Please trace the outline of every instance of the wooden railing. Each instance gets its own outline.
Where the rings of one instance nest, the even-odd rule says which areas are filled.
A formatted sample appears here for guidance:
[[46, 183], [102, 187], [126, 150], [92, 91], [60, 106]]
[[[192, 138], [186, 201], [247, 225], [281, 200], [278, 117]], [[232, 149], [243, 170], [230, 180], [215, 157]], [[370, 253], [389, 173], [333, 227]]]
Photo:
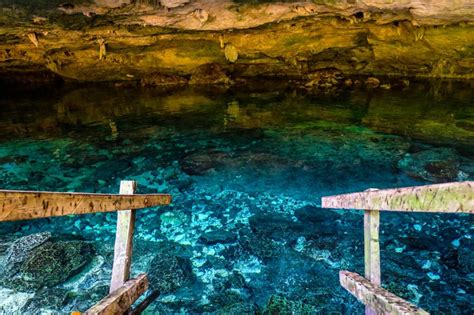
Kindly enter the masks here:
[[[136, 183], [132, 181], [121, 181], [120, 194], [65, 193], [57, 192], [43, 192], [0, 190], [0, 222], [52, 217], [57, 216], [118, 211], [112, 275], [109, 295], [87, 311], [84, 314], [122, 314], [128, 312], [134, 303], [148, 288], [147, 274], [142, 274], [134, 279], [129, 279], [133, 242], [133, 235], [136, 209], [171, 204], [171, 196], [166, 194], [157, 194], [135, 195]], [[356, 273], [340, 271], [340, 284], [366, 305], [366, 314], [428, 314], [427, 312], [381, 288], [379, 232], [380, 211], [431, 212], [466, 213], [474, 213], [474, 182], [458, 182], [453, 183], [383, 190], [373, 189], [363, 192], [326, 197], [322, 198], [322, 208], [353, 209], [365, 209], [364, 216], [365, 279]]]
[[355, 273], [344, 271], [340, 271], [340, 284], [366, 306], [366, 314], [428, 314], [427, 312], [381, 288], [379, 231], [380, 211], [427, 212], [462, 213], [474, 213], [474, 182], [467, 181], [442, 184], [381, 190], [373, 189], [362, 192], [325, 197], [322, 198], [322, 207], [340, 209], [359, 209], [364, 210], [364, 245], [365, 267], [365, 278]]
[[129, 279], [132, 254], [133, 236], [135, 220], [135, 210], [144, 208], [167, 205], [171, 203], [171, 196], [167, 194], [135, 194], [136, 188], [136, 181], [122, 181], [120, 187], [120, 194], [67, 193], [61, 192], [47, 192], [0, 190], [0, 222], [44, 218], [67, 215], [71, 215], [118, 211], [117, 218], [117, 225], [114, 252], [114, 258], [109, 295], [87, 311], [84, 314], [125, 314], [133, 304], [148, 288], [147, 274], [142, 274], [134, 279]]

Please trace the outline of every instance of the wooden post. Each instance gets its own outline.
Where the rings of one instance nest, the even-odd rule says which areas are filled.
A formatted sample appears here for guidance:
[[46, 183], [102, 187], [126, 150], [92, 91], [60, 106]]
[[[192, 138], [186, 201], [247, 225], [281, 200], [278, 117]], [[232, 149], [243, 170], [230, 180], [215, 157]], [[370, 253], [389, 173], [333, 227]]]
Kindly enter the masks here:
[[[117, 212], [117, 225], [114, 252], [114, 258], [110, 288], [109, 293], [113, 292], [119, 288], [129, 279], [133, 244], [133, 238], [135, 219], [135, 212], [134, 208], [129, 210], [122, 210]], [[121, 181], [120, 190], [120, 194], [128, 194], [126, 195], [134, 194], [136, 190], [136, 181]]]
[[[364, 240], [365, 272], [365, 276], [373, 285], [377, 286], [381, 285], [380, 256], [379, 235], [379, 230], [380, 212], [377, 210], [366, 210], [364, 213]], [[366, 305], [365, 315], [376, 315], [376, 312]]]

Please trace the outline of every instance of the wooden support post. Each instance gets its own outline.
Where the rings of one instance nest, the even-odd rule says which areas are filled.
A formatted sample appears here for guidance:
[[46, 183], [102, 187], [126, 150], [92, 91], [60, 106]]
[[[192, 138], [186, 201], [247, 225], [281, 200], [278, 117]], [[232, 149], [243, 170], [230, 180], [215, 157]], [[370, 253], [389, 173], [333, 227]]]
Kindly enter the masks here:
[[[135, 219], [135, 212], [135, 209], [117, 211], [117, 225], [114, 252], [114, 258], [110, 288], [109, 292], [111, 293], [123, 286], [124, 283], [129, 279], [131, 262], [132, 257], [133, 239]], [[135, 193], [136, 189], [136, 181], [121, 181], [120, 190], [120, 194], [130, 195]]]
[[[376, 210], [366, 210], [364, 213], [364, 245], [365, 267], [365, 276], [373, 285], [377, 286], [381, 286], [380, 256], [379, 235], [379, 230], [380, 212]], [[376, 313], [374, 310], [367, 306], [366, 307], [365, 315], [375, 315]]]

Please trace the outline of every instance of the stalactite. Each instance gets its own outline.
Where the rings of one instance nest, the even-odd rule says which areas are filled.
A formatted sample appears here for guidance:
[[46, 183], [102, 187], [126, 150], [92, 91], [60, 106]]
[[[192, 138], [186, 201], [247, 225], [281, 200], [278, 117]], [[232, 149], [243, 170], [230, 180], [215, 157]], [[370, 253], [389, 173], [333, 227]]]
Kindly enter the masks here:
[[161, 1], [159, 0], [133, 0], [133, 3], [138, 5], [145, 4], [143, 5], [148, 5], [154, 7], [160, 7], [161, 5]]

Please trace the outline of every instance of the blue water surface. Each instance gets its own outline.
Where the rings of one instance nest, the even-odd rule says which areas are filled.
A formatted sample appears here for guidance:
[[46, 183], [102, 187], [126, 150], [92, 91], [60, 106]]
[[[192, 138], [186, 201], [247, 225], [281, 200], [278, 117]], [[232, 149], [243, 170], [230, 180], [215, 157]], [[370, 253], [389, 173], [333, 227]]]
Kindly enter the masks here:
[[[338, 271], [349, 270], [363, 274], [363, 212], [322, 209], [320, 201], [321, 196], [379, 188], [399, 187], [462, 180], [474, 179], [474, 93], [468, 83], [438, 82], [415, 82], [403, 90], [357, 90], [334, 96], [305, 94], [276, 84], [274, 89], [243, 88], [185, 88], [166, 90], [118, 87], [106, 84], [99, 86], [67, 86], [31, 91], [8, 91], [0, 102], [0, 188], [7, 189], [117, 193], [122, 180], [136, 180], [140, 193], [171, 193], [173, 205], [137, 211], [132, 275], [149, 272], [152, 287], [161, 291], [161, 296], [145, 310], [150, 314], [253, 314], [259, 312], [270, 314], [363, 313], [363, 306], [339, 286]], [[472, 216], [465, 214], [423, 214], [384, 212], [381, 216], [382, 283], [392, 292], [436, 314], [472, 314], [474, 307], [474, 253]], [[32, 289], [8, 286], [8, 278], [2, 278], [0, 293], [0, 313], [34, 313], [84, 311], [107, 294], [113, 256], [116, 213], [44, 219], [0, 224], [0, 253], [6, 257], [12, 243], [24, 236], [51, 231], [51, 242], [74, 239], [91, 244], [94, 249], [89, 261], [69, 278], [55, 285]]]

